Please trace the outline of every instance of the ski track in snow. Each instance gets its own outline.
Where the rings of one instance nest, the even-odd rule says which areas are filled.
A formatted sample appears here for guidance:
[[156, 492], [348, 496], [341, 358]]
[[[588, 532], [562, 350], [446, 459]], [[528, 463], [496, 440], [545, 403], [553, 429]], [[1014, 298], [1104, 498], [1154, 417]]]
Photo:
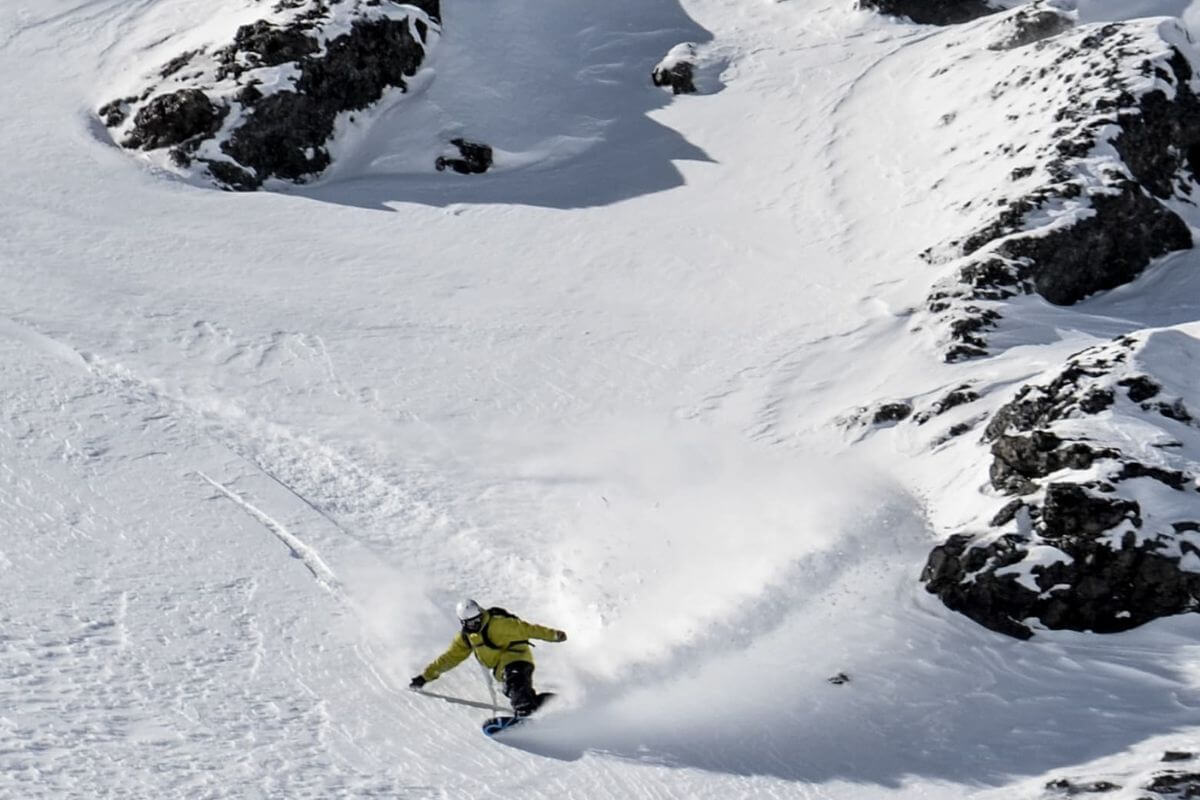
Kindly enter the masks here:
[[[878, 263], [909, 264], [930, 235], [901, 216], [926, 191], [911, 173], [888, 172], [894, 192], [872, 192], [878, 132], [863, 126], [907, 48], [931, 35], [826, 4], [775, 3], [733, 13], [716, 0], [587, 8], [589, 27], [556, 43], [548, 59], [583, 49], [585, 66], [566, 74], [533, 60], [495, 63], [497, 81], [544, 74], [555, 91], [580, 84], [572, 114], [546, 120], [587, 145], [556, 147], [496, 92], [474, 122], [529, 163], [471, 184], [423, 176], [391, 181], [427, 154], [403, 140], [468, 128], [471, 98], [487, 98], [489, 86], [454, 87], [535, 27], [506, 17], [465, 19], [460, 31], [499, 31], [486, 48], [449, 40], [409, 129], [381, 127], [353, 168], [368, 174], [286, 195], [230, 196], [167, 183], [62, 121], [109, 93], [94, 68], [116, 81], [134, 53], [163, 52], [202, 15], [223, 27], [257, 12], [251, 4], [143, 1], [0, 9], [0, 68], [31, 62], [47, 69], [42, 88], [11, 85], [33, 135], [1, 122], [9, 158], [0, 197], [20, 233], [0, 244], [0, 511], [0, 776], [0, 797], [728, 798], [1037, 797], [1045, 774], [1141, 747], [1195, 747], [1200, 691], [1189, 620], [1176, 618], [1119, 637], [1055, 636], [1020, 644], [975, 627], [924, 595], [914, 576], [934, 536], [923, 505], [875, 461], [838, 458], [846, 439], [830, 420], [921, 371], [905, 326], [914, 290]], [[538, 683], [563, 695], [544, 717], [489, 744], [478, 731], [480, 712], [412, 695], [402, 687], [453, 636], [452, 601], [467, 592], [571, 632], [568, 644], [538, 647]], [[720, 93], [668, 102], [644, 78], [675, 37], [710, 35], [726, 64]], [[483, 700], [478, 672], [467, 665], [433, 684], [438, 693]], [[1091, 302], [1098, 317], [1149, 313], [1120, 293]], [[624, 154], [642, 143], [655, 164], [644, 176]], [[571, 32], [576, 5], [555, 9], [555, 31]], [[1015, 362], [987, 379], [999, 386], [1030, 366]], [[888, 214], [887, 236], [862, 233]], [[1142, 280], [1176, 285], [1161, 271]]]
[[198, 477], [215, 488], [221, 494], [243, 509], [251, 516], [257, 520], [275, 536], [287, 546], [293, 557], [301, 560], [321, 586], [331, 592], [337, 594], [340, 587], [340, 582], [314, 549], [290, 532], [281, 524], [232, 490], [202, 472], [197, 472]]

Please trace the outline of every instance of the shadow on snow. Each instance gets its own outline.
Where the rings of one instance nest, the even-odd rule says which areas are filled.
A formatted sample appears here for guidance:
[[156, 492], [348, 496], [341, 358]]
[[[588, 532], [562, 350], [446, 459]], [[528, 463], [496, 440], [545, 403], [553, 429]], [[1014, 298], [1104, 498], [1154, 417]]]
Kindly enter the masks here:
[[[560, 208], [595, 207], [680, 186], [685, 182], [673, 160], [711, 161], [708, 156], [678, 133], [648, 117], [673, 101], [670, 92], [651, 85], [650, 70], [676, 43], [711, 41], [711, 34], [693, 21], [676, 0], [565, 0], [555, 3], [513, 0], [500, 11], [488, 0], [462, 0], [446, 7], [443, 33], [430, 61], [431, 76], [377, 120], [360, 143], [324, 182], [285, 190], [320, 201], [377, 209], [401, 202], [440, 206], [468, 203], [522, 204]], [[496, 149], [496, 166], [487, 174], [466, 176], [434, 172], [433, 161], [455, 136], [486, 143]], [[703, 102], [703, 97], [687, 97], [687, 102]]]

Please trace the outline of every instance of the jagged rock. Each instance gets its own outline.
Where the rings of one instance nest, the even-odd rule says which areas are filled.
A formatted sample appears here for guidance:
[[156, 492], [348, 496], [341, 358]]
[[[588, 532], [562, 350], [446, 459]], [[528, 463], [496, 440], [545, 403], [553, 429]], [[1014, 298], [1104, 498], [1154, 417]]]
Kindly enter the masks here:
[[106, 127], [111, 128], [120, 125], [125, 122], [128, 117], [128, 109], [131, 104], [137, 102], [138, 98], [134, 97], [130, 97], [112, 101], [102, 106], [98, 110], [98, 114], [104, 123]]
[[1050, 483], [1046, 487], [1041, 513], [1041, 533], [1047, 540], [1056, 541], [1071, 540], [1081, 537], [1095, 537], [1127, 520], [1140, 527], [1140, 508], [1137, 502], [1097, 494], [1087, 491], [1083, 485], [1068, 483]]
[[998, 37], [987, 48], [994, 50], [1008, 50], [1026, 46], [1051, 37], [1066, 30], [1072, 26], [1072, 21], [1058, 10], [1039, 6], [1032, 6], [1019, 9], [1005, 18]]
[[251, 105], [252, 112], [246, 122], [234, 132], [222, 150], [240, 164], [253, 170], [260, 179], [270, 176], [294, 180], [323, 171], [330, 164], [330, 156], [324, 145], [332, 134], [337, 115], [343, 112], [362, 109], [379, 100], [387, 87], [405, 88], [405, 76], [413, 75], [424, 53], [411, 36], [407, 20], [356, 21], [350, 32], [328, 43], [323, 58], [302, 58], [295, 91], [282, 91], [260, 99]]
[[[931, 552], [921, 579], [946, 605], [995, 630], [1023, 638], [1032, 635], [1029, 619], [1048, 627], [1107, 632], [1125, 630], [1163, 616], [1195, 610], [1200, 606], [1200, 502], [1196, 489], [1200, 435], [1177, 392], [1182, 385], [1194, 389], [1192, 364], [1200, 364], [1200, 325], [1128, 335], [1075, 354], [1065, 365], [1018, 389], [1012, 400], [996, 412], [983, 433], [991, 448], [990, 480], [998, 494], [1018, 494], [981, 525], [988, 532], [955, 534]], [[1162, 415], [1159, 406], [1180, 407], [1188, 421]], [[1152, 447], [1154, 430], [1162, 431], [1163, 447]]]
[[1113, 550], [1099, 543], [1071, 542], [1062, 560], [1031, 568], [1028, 578], [1038, 587], [1036, 591], [1023, 584], [1018, 571], [1003, 572], [1004, 568], [1017, 566], [1027, 557], [1029, 542], [1008, 535], [988, 544], [970, 544], [970, 537], [953, 537], [931, 553], [922, 576], [929, 590], [937, 594], [947, 606], [996, 631], [1024, 639], [1034, 634], [1025, 621], [1034, 618], [1050, 629], [1091, 630], [1100, 633], [1124, 631], [1163, 616], [1194, 610], [1200, 593], [1200, 575], [1179, 570], [1178, 560], [1136, 547]]
[[1056, 230], [1037, 237], [1013, 236], [993, 251], [1006, 258], [1025, 264], [1023, 279], [1032, 281], [1034, 290], [1052, 303], [1065, 305], [1074, 303], [1096, 292], [1114, 288], [1135, 279], [1153, 259], [1173, 251], [1192, 248], [1192, 237], [1187, 224], [1176, 214], [1147, 194], [1141, 185], [1132, 181], [1117, 181], [1113, 187], [1117, 194], [1096, 194], [1090, 198], [1095, 215], [1062, 230]]
[[189, 50], [179, 55], [167, 62], [159, 72], [159, 76], [165, 79], [178, 72], [190, 63], [193, 57], [197, 55], [202, 50]]
[[672, 89], [673, 94], [689, 93], [696, 93], [696, 87], [694, 81], [694, 67], [690, 62], [680, 61], [668, 68], [656, 67], [652, 73], [652, 80], [654, 85], [660, 87], [668, 87]]
[[878, 407], [873, 415], [872, 422], [877, 425], [902, 421], [908, 418], [912, 412], [912, 408], [911, 404], [904, 402], [893, 402], [884, 404]]
[[858, 7], [892, 16], [905, 17], [919, 24], [947, 25], [965, 22], [990, 14], [995, 13], [1001, 9], [983, 0], [858, 0]]
[[972, 546], [972, 536], [955, 534], [931, 552], [921, 576], [927, 590], [938, 595], [946, 606], [993, 630], [1021, 639], [1028, 639], [1034, 634], [1022, 621], [1038, 601], [1038, 593], [1020, 584], [1015, 575], [997, 575], [998, 569], [1019, 562], [1027, 553], [1018, 546], [1021, 540], [1014, 536], [1004, 536], [984, 547]]
[[950, 428], [947, 432], [946, 437], [935, 443], [939, 444], [945, 441], [946, 439], [960, 436], [968, 432], [973, 429], [974, 425], [973, 423], [957, 423]]
[[261, 184], [257, 176], [230, 162], [214, 160], [207, 162], [209, 173], [224, 186], [239, 191], [248, 191], [258, 188]]
[[218, 78], [237, 77], [249, 69], [278, 65], [299, 60], [318, 51], [320, 43], [302, 29], [275, 25], [265, 19], [251, 24], [241, 26], [236, 33], [232, 44], [218, 52], [217, 56], [222, 64], [222, 69], [218, 70]]
[[1155, 776], [1144, 788], [1161, 796], [1173, 796], [1185, 798], [1200, 797], [1200, 773], [1167, 772]]
[[141, 95], [107, 104], [99, 110], [107, 125], [124, 131], [123, 146], [163, 152], [163, 165], [206, 176], [222, 187], [243, 190], [256, 189], [270, 178], [301, 182], [324, 171], [334, 159], [331, 149], [336, 124], [341, 115], [370, 108], [390, 90], [406, 91], [407, 81], [421, 65], [441, 9], [435, 0], [402, 3], [391, 0], [348, 0], [332, 5], [320, 0], [280, 0], [264, 18], [240, 27], [229, 44], [183, 52], [153, 73], [153, 82]]
[[933, 418], [959, 406], [975, 402], [979, 399], [979, 395], [970, 384], [964, 384], [952, 390], [935, 402], [927, 409], [920, 412], [914, 416], [914, 420], [919, 424], [923, 425]]
[[1047, 782], [1045, 787], [1055, 792], [1065, 792], [1069, 795], [1082, 794], [1101, 794], [1107, 792], [1114, 792], [1122, 787], [1110, 781], [1093, 781], [1089, 783], [1077, 783], [1066, 778], [1057, 778], [1057, 780]]
[[439, 156], [435, 162], [435, 168], [439, 171], [443, 171], [448, 167], [459, 174], [482, 174], [490, 168], [493, 162], [493, 152], [491, 147], [485, 144], [473, 142], [460, 138], [454, 138], [450, 143], [456, 147], [461, 157], [451, 157]]
[[1027, 507], [1024, 501], [1020, 499], [1014, 499], [1007, 504], [990, 520], [989, 525], [993, 527], [1001, 527], [1006, 525], [1015, 519], [1018, 512]]
[[[925, 425], [936, 417], [960, 406], [977, 401], [980, 396], [969, 383], [950, 390], [932, 402], [925, 400], [916, 401], [896, 400], [881, 402], [871, 406], [860, 406], [837, 418], [837, 422], [848, 429], [869, 427], [882, 428], [910, 420], [919, 425]], [[930, 443], [935, 446], [971, 430], [984, 419], [982, 414], [973, 419], [950, 426], [945, 433]]]
[[133, 121], [133, 129], [123, 143], [126, 148], [154, 149], [168, 147], [214, 134], [218, 130], [229, 111], [229, 107], [216, 105], [201, 91], [194, 89], [186, 89], [156, 97], [139, 110]]
[[1117, 385], [1126, 388], [1129, 399], [1134, 402], [1140, 403], [1157, 395], [1161, 389], [1159, 385], [1144, 375], [1140, 375], [1123, 379], [1117, 382]]
[[1086, 470], [1099, 458], [1118, 459], [1120, 452], [1112, 448], [1097, 449], [1078, 441], [1062, 447], [1063, 441], [1051, 432], [1037, 430], [1028, 436], [1000, 436], [993, 441], [991, 451], [994, 459], [989, 473], [993, 486], [1003, 494], [1024, 495], [1032, 493], [1038, 488], [1033, 479], [1042, 478], [1065, 469]]
[[1103, 780], [1086, 783], [1080, 783], [1066, 779], [1058, 779], [1047, 782], [1046, 788], [1055, 791], [1064, 792], [1070, 795], [1085, 793], [1105, 793], [1118, 790], [1123, 787], [1112, 782]]
[[1163, 753], [1162, 762], [1175, 762], [1191, 760], [1194, 758], [1195, 754], [1190, 752], [1182, 751], [1167, 751]]

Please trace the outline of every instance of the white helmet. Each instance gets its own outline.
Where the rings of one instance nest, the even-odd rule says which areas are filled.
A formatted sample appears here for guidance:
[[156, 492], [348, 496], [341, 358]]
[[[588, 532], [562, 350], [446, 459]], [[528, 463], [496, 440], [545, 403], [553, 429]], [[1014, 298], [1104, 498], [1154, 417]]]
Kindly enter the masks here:
[[456, 613], [459, 620], [465, 622], [479, 617], [484, 613], [482, 608], [472, 599], [467, 598], [458, 602], [456, 609]]

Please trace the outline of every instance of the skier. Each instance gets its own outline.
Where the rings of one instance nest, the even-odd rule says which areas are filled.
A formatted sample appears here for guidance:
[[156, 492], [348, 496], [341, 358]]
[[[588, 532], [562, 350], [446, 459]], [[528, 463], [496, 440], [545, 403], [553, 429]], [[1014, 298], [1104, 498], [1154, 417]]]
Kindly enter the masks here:
[[463, 629], [453, 640], [447, 650], [428, 665], [422, 673], [411, 679], [409, 689], [417, 690], [455, 667], [473, 653], [478, 661], [492, 671], [493, 676], [504, 684], [503, 692], [509, 699], [516, 717], [528, 716], [540, 706], [546, 695], [537, 694], [532, 685], [534, 662], [529, 639], [538, 639], [553, 642], [564, 642], [568, 638], [564, 631], [526, 622], [498, 606], [484, 610], [471, 598], [457, 603], [456, 612]]

